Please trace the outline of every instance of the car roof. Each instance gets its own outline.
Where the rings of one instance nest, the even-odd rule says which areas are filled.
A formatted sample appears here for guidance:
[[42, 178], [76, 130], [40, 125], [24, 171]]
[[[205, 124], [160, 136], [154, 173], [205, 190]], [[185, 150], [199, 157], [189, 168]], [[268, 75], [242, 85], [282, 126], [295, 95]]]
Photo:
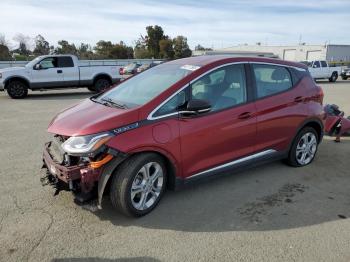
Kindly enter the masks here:
[[257, 62], [264, 63], [279, 64], [287, 66], [296, 67], [306, 69], [307, 67], [306, 65], [299, 63], [288, 61], [273, 58], [257, 57], [241, 57], [229, 55], [204, 55], [202, 56], [189, 57], [187, 58], [179, 59], [168, 62], [169, 64], [188, 65], [204, 66], [219, 62], [225, 63], [236, 62]]

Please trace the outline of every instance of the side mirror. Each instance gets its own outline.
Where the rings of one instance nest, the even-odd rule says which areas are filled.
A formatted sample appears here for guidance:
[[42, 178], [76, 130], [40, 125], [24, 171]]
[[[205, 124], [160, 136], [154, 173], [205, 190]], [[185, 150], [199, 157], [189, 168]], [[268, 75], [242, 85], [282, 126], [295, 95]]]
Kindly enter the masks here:
[[35, 70], [41, 70], [42, 68], [41, 64], [36, 64], [34, 67]]
[[194, 99], [189, 101], [185, 110], [181, 110], [179, 113], [183, 115], [194, 114], [199, 114], [208, 112], [211, 110], [211, 106], [208, 100]]

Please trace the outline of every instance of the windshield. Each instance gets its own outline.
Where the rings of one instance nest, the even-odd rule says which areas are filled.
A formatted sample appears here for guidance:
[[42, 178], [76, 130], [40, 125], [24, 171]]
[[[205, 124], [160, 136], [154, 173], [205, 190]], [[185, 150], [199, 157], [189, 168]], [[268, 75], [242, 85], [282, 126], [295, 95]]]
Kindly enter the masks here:
[[42, 59], [42, 56], [40, 56], [34, 59], [28, 63], [27, 62], [26, 67], [32, 67]]
[[98, 101], [102, 102], [107, 100], [124, 106], [130, 108], [143, 105], [157, 96], [175, 83], [191, 73], [193, 71], [186, 68], [181, 67], [181, 65], [173, 64], [163, 64], [145, 71], [120, 84], [116, 87], [98, 97]]

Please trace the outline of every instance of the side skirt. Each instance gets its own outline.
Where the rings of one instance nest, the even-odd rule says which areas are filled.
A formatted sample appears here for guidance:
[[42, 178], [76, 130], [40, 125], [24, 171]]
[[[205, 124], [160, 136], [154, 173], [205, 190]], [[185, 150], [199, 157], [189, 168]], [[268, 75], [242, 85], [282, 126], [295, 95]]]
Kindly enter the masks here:
[[283, 159], [288, 157], [288, 151], [276, 151], [271, 149], [238, 159], [210, 169], [201, 172], [193, 175], [186, 178], [176, 178], [176, 190], [186, 185], [191, 184], [194, 182], [206, 181], [214, 178], [229, 175], [252, 168], [267, 163]]

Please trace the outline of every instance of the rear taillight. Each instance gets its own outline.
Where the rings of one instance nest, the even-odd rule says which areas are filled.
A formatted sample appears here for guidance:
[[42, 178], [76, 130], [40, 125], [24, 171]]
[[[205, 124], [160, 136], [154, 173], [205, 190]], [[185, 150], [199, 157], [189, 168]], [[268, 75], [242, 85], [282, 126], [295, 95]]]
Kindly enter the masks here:
[[316, 99], [317, 101], [318, 102], [322, 104], [323, 104], [324, 93], [321, 87], [320, 86], [316, 86], [318, 90], [317, 91]]

